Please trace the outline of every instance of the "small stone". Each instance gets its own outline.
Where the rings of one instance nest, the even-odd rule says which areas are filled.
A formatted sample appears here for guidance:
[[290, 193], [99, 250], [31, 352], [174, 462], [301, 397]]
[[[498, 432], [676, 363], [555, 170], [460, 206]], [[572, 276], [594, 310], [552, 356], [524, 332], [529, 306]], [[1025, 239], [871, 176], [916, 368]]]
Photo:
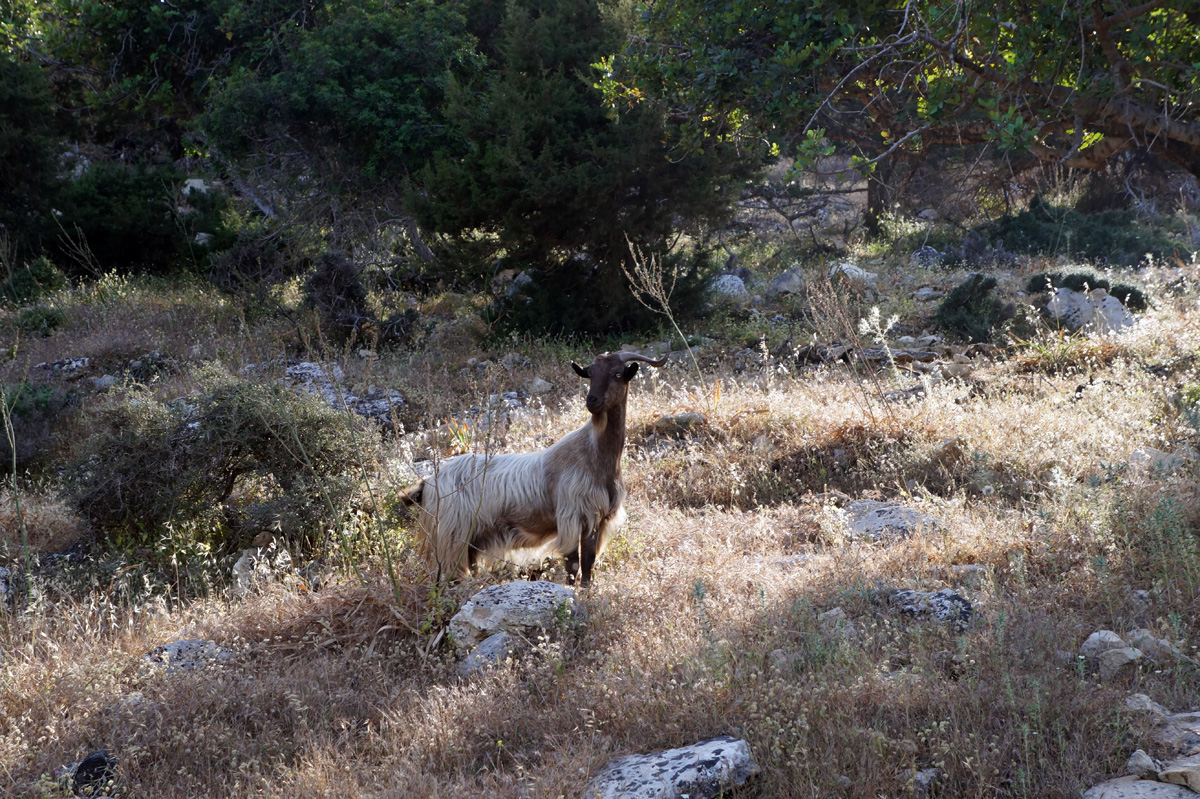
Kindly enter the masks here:
[[167, 673], [196, 670], [217, 663], [231, 661], [235, 656], [234, 652], [211, 641], [199, 639], [186, 639], [159, 646], [145, 656], [144, 660], [153, 666], [163, 668]]
[[1114, 632], [1109, 630], [1100, 630], [1090, 635], [1080, 647], [1079, 654], [1089, 661], [1095, 662], [1102, 653], [1108, 650], [1122, 648], [1127, 646], [1126, 642]]
[[927, 592], [908, 589], [900, 589], [892, 592], [888, 599], [890, 605], [904, 614], [920, 618], [932, 617], [949, 624], [959, 631], [963, 631], [974, 617], [975, 611], [970, 602], [960, 595], [949, 589], [943, 589], [936, 592]]
[[[848, 504], [841, 512], [850, 538], [874, 541], [894, 540], [907, 538], [919, 531], [933, 531], [940, 528], [940, 522], [936, 518], [896, 503], [871, 500], [856, 500]], [[835, 461], [838, 456], [835, 450]]]
[[1137, 664], [1143, 657], [1142, 652], [1136, 648], [1128, 647], [1109, 649], [1100, 654], [1098, 661], [1101, 680], [1108, 681], [1136, 670]]
[[543, 395], [549, 392], [553, 389], [553, 385], [549, 382], [539, 377], [535, 377], [527, 384], [526, 389], [529, 394], [535, 396]]
[[653, 432], [675, 438], [680, 438], [701, 428], [707, 426], [708, 421], [705, 414], [698, 412], [687, 412], [683, 413], [661, 416], [652, 423], [650, 428]]
[[728, 794], [730, 788], [743, 785], [760, 771], [746, 741], [726, 736], [720, 736], [689, 746], [646, 755], [629, 755], [612, 760], [598, 776], [589, 783], [583, 795], [588, 799], [710, 799]]
[[91, 379], [94, 388], [100, 391], [107, 391], [116, 385], [118, 380], [114, 375], [106, 374], [100, 377], [96, 377]]
[[1163, 765], [1151, 757], [1143, 749], [1137, 749], [1130, 757], [1127, 763], [1127, 769], [1130, 774], [1135, 776], [1155, 778], [1162, 766]]
[[500, 631], [483, 640], [465, 657], [459, 667], [460, 674], [469, 675], [495, 667], [511, 657], [515, 651], [517, 642], [508, 632]]

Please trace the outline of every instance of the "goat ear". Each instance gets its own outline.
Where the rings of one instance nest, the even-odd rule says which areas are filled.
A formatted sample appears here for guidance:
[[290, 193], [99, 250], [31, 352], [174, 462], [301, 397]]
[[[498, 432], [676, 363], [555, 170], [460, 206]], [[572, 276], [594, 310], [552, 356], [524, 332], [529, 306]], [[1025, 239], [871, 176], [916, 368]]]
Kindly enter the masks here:
[[635, 362], [626, 366], [623, 376], [624, 382], [630, 382], [637, 373], [639, 369], [639, 364]]
[[587, 368], [581, 367], [576, 363], [572, 361], [571, 365], [576, 374], [582, 378], [586, 379], [590, 379], [590, 366]]

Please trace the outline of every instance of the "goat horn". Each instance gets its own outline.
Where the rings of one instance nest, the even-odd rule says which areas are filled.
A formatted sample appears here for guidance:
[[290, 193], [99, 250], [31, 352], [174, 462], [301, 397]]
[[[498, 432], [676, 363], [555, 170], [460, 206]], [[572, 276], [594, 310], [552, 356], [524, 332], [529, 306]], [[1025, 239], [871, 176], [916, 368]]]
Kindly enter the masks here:
[[657, 359], [652, 359], [645, 355], [634, 352], [621, 352], [617, 353], [622, 362], [638, 361], [643, 362], [655, 367], [662, 367], [667, 361], [670, 353], [668, 349], [668, 353]]

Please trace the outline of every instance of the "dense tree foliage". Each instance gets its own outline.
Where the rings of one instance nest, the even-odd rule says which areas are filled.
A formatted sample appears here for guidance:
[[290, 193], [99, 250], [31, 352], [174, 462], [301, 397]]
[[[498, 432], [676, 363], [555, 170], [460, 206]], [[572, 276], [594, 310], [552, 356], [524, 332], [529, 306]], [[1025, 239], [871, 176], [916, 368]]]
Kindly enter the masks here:
[[819, 132], [855, 144], [867, 158], [921, 150], [936, 144], [988, 143], [1069, 167], [1096, 168], [1121, 151], [1139, 147], [1200, 176], [1200, 126], [1195, 109], [1200, 101], [1200, 5], [1157, 0], [1133, 5], [1092, 0], [974, 4], [960, 0], [870, 1], [851, 5], [827, 0], [755, 3], [744, 0], [652, 0], [643, 16], [643, 26], [622, 55], [610, 61], [606, 91], [615, 105], [647, 100], [689, 123], [692, 147], [707, 135], [755, 135], [779, 142], [807, 141], [810, 154], [820, 138]]
[[[641, 108], [616, 120], [610, 117], [593, 85], [592, 62], [621, 44], [626, 16], [606, 13], [592, 0], [511, 0], [492, 29], [488, 17], [472, 19], [491, 66], [481, 80], [453, 91], [445, 113], [463, 146], [444, 149], [420, 175], [413, 200], [422, 221], [435, 231], [455, 237], [476, 237], [481, 231], [493, 234], [481, 264], [493, 264], [493, 255], [503, 255], [497, 266], [529, 271], [535, 280], [507, 312], [523, 325], [559, 330], [600, 330], [625, 327], [645, 319], [646, 311], [633, 297], [622, 268], [629, 260], [631, 242], [649, 252], [664, 253], [674, 232], [724, 218], [752, 163], [729, 146], [670, 160], [663, 140], [669, 137], [659, 112]], [[700, 261], [682, 265], [678, 301], [686, 304], [703, 277]]]
[[56, 183], [55, 171], [60, 135], [54, 117], [54, 104], [48, 85], [41, 71], [34, 65], [15, 59], [0, 51], [0, 230], [10, 241], [10, 246], [30, 247], [32, 243], [31, 229], [38, 226], [48, 210], [48, 188]]

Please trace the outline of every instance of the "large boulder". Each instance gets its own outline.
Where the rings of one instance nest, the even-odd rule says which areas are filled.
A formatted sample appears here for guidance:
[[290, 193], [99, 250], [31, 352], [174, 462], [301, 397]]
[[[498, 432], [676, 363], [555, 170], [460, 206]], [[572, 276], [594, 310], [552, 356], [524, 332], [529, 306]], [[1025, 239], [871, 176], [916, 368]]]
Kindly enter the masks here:
[[728, 736], [718, 736], [689, 746], [646, 755], [630, 755], [612, 760], [599, 775], [589, 783], [584, 795], [588, 799], [706, 799], [725, 795], [732, 787], [741, 786], [760, 771], [746, 741]]
[[571, 588], [547, 581], [516, 581], [486, 588], [470, 598], [450, 621], [448, 631], [459, 648], [473, 648], [496, 633], [505, 632], [519, 638], [535, 637], [544, 632], [550, 632], [564, 623], [577, 623], [586, 620], [586, 611]]
[[736, 275], [724, 274], [713, 278], [710, 284], [710, 290], [716, 297], [739, 302], [750, 299], [750, 294], [742, 279]]
[[802, 295], [807, 289], [807, 281], [800, 267], [794, 267], [773, 278], [766, 291], [767, 297], [774, 297], [786, 295]]
[[1121, 302], [1107, 293], [1106, 289], [1095, 289], [1085, 292], [1058, 286], [1045, 307], [1045, 313], [1051, 320], [1072, 331], [1094, 332], [1103, 334], [1119, 332], [1133, 325], [1133, 317]]

